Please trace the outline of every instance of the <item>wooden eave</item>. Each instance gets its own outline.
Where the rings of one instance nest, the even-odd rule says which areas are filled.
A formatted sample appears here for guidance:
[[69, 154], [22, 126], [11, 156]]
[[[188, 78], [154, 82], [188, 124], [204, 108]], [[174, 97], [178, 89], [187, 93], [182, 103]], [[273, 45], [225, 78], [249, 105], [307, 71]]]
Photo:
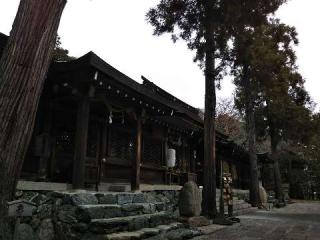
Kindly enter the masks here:
[[171, 101], [152, 91], [143, 85], [133, 80], [113, 67], [104, 61], [96, 55], [94, 53], [90, 52], [90, 65], [92, 66], [101, 72], [105, 74], [127, 87], [133, 90], [144, 98], [145, 98], [149, 101], [153, 102], [157, 102], [177, 112], [186, 114], [194, 120], [199, 122], [199, 123], [203, 124], [202, 119], [193, 113], [187, 111], [176, 103]]
[[197, 131], [202, 131], [203, 129], [202, 127], [195, 123], [185, 118], [177, 116], [160, 116], [154, 118], [157, 120], [163, 121], [171, 125], [184, 130], [187, 129], [187, 130], [196, 132]]
[[[159, 87], [160, 94], [153, 90], [153, 86], [146, 86], [135, 81], [110, 65], [103, 60], [94, 53], [90, 52], [76, 60], [68, 62], [59, 62], [53, 63], [50, 70], [49, 79], [54, 82], [74, 81], [78, 81], [80, 85], [90, 86], [91, 85], [95, 86], [98, 92], [103, 93], [108, 91], [99, 86], [99, 82], [102, 81], [106, 84], [109, 84], [117, 87], [140, 99], [144, 99], [144, 101], [162, 108], [166, 110], [165, 114], [162, 113], [153, 115], [153, 117], [157, 118], [169, 123], [176, 121], [183, 123], [183, 126], [190, 129], [191, 131], [203, 129], [204, 120], [196, 113], [196, 109], [183, 102]], [[229, 142], [228, 137], [222, 133], [217, 131], [217, 141], [226, 145]], [[233, 143], [239, 152], [246, 152], [241, 147]], [[98, 80], [93, 79], [97, 71], [98, 73]], [[156, 87], [158, 86], [149, 81], [152, 84]], [[64, 80], [58, 79], [62, 77]], [[135, 106], [139, 106], [136, 102]], [[70, 80], [71, 77], [74, 80]]]
[[[119, 71], [107, 63], [95, 54], [92, 52], [90, 52], [76, 60], [69, 62], [59, 62], [52, 64], [52, 68], [51, 73], [61, 75], [69, 75], [76, 71], [89, 71], [90, 75], [86, 75], [86, 79], [82, 78], [76, 79], [82, 82], [87, 82], [94, 83], [94, 75], [96, 70], [98, 73], [107, 76], [107, 80], [114, 84], [123, 86], [125, 88], [129, 91], [131, 91], [138, 95], [142, 99], [146, 99], [146, 101], [154, 104], [158, 104], [169, 111], [173, 110], [175, 112], [180, 114], [184, 114], [190, 118], [197, 122], [201, 125], [203, 125], [203, 120], [196, 114], [186, 109], [176, 102], [171, 101], [160, 95], [152, 91], [142, 84], [140, 84], [124, 74]], [[165, 113], [168, 115], [169, 113]]]

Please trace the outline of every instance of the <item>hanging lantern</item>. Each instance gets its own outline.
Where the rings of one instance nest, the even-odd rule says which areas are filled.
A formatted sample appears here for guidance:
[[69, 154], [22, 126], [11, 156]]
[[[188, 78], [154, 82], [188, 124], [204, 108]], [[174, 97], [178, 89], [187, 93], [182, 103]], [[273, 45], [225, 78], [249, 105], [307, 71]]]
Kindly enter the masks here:
[[124, 119], [124, 114], [122, 114], [122, 119], [121, 123], [124, 124], [125, 120]]
[[175, 168], [176, 162], [176, 150], [174, 149], [168, 149], [167, 152], [166, 161], [167, 167], [173, 168], [174, 166]]
[[94, 75], [94, 80], [98, 80], [98, 71], [96, 71]]
[[109, 122], [108, 120], [109, 124], [112, 124], [113, 119], [112, 121], [113, 114], [112, 116], [112, 111], [110, 111], [109, 118]]

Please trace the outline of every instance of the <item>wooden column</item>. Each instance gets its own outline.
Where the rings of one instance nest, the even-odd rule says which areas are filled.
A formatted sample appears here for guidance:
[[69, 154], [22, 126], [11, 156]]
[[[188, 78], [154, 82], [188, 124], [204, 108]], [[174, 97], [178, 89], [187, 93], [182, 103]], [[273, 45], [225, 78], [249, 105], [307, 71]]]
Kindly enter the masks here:
[[[164, 128], [163, 142], [162, 147], [162, 166], [167, 166], [167, 158], [168, 146], [169, 130], [167, 126], [166, 128]], [[162, 182], [165, 184], [169, 184], [168, 172], [166, 169], [164, 172], [163, 170]]]
[[142, 154], [142, 123], [141, 116], [137, 116], [137, 120], [136, 139], [136, 155], [132, 163], [132, 170], [131, 189], [133, 191], [135, 191], [140, 189], [140, 169]]
[[42, 154], [39, 161], [39, 168], [38, 177], [41, 179], [47, 179], [48, 176], [49, 162], [50, 157], [52, 149], [51, 131], [52, 125], [52, 103], [51, 103], [49, 98], [47, 98], [44, 110], [45, 111], [44, 116], [43, 139], [43, 143], [44, 145]]
[[288, 194], [289, 192], [289, 197], [292, 197], [292, 190], [291, 192], [292, 188], [292, 160], [291, 155], [288, 161], [288, 179], [289, 187]]
[[101, 179], [101, 177], [104, 177], [104, 173], [105, 169], [107, 156], [108, 152], [108, 136], [109, 132], [106, 125], [104, 124], [102, 128], [102, 134], [101, 149], [99, 159], [99, 168], [98, 179], [98, 183], [100, 183]]
[[89, 98], [85, 97], [79, 101], [78, 105], [77, 118], [76, 129], [75, 146], [75, 150], [73, 168], [73, 188], [77, 189], [80, 188], [84, 188], [85, 182], [85, 159], [87, 150], [87, 146], [88, 128], [89, 123], [90, 105]]

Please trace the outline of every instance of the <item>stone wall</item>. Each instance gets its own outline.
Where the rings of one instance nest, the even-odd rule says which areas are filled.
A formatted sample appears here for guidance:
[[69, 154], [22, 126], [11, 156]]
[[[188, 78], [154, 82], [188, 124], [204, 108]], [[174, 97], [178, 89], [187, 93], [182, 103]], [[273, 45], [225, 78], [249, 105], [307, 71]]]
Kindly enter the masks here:
[[76, 192], [72, 193], [68, 192], [44, 192], [22, 191], [17, 193], [17, 199], [24, 199], [34, 203], [38, 206], [31, 217], [22, 217], [18, 230], [18, 238], [15, 240], [29, 240], [33, 239], [42, 240], [78, 240], [83, 239], [83, 236], [92, 231], [90, 223], [91, 219], [102, 218], [123, 217], [156, 212], [157, 211], [166, 211], [171, 218], [177, 218], [179, 215], [178, 205], [179, 191], [158, 191], [138, 193], [110, 193]]

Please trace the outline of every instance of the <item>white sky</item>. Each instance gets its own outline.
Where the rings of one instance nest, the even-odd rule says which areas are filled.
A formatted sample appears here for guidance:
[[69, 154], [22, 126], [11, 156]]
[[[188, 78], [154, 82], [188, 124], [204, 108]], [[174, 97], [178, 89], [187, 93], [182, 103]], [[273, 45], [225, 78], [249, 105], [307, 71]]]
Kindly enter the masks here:
[[[145, 20], [145, 15], [148, 9], [156, 4], [159, 0], [141, 0], [137, 1], [129, 0], [69, 0], [63, 14], [59, 30], [63, 47], [69, 50], [71, 55], [79, 57], [90, 51], [94, 52], [107, 62], [130, 77], [139, 82], [141, 74], [179, 98], [196, 107], [204, 107], [204, 78], [200, 69], [192, 60], [194, 54], [188, 50], [184, 42], [173, 43], [168, 35], [157, 37], [152, 35], [152, 28]], [[285, 23], [295, 26], [299, 34], [300, 44], [297, 49], [298, 63], [300, 70], [306, 81], [306, 87], [315, 101], [320, 105], [320, 83], [318, 79], [318, 59], [320, 55], [320, 29], [318, 25], [320, 21], [320, 16], [318, 12], [320, 8], [320, 0], [300, 0], [290, 0], [288, 4], [281, 7], [277, 14]], [[0, 0], [0, 32], [9, 34], [20, 0]], [[225, 79], [222, 85], [222, 90], [218, 92], [218, 97], [231, 97], [233, 90], [233, 86], [229, 79]]]

